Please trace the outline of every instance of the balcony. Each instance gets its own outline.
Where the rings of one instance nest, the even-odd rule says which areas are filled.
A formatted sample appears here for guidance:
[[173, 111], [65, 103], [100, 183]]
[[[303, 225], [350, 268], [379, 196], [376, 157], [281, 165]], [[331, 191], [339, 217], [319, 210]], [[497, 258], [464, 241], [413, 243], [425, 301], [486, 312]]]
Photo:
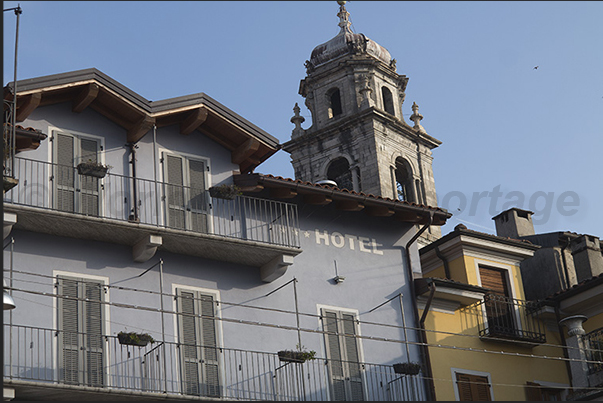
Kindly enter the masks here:
[[519, 300], [501, 295], [493, 294], [486, 294], [483, 300], [473, 305], [471, 310], [476, 315], [479, 333], [480, 338], [501, 341], [509, 341], [533, 343], [543, 343], [546, 341], [544, 324], [535, 316], [539, 306], [535, 302]]
[[[333, 385], [348, 383], [349, 379], [330, 379], [333, 369], [342, 368], [342, 362], [320, 358], [302, 363], [280, 362], [276, 352], [262, 352], [157, 341], [144, 347], [120, 345], [116, 336], [97, 336], [79, 334], [88, 346], [95, 345], [80, 355], [79, 361], [58, 348], [59, 341], [78, 334], [66, 334], [56, 330], [7, 324], [4, 328], [4, 386], [15, 388], [17, 395], [28, 400], [68, 397], [75, 400], [128, 398], [133, 399], [207, 398], [223, 400], [291, 400], [318, 401], [333, 400]], [[350, 363], [355, 369], [358, 381], [354, 389], [363, 395], [355, 395], [356, 400], [383, 401], [410, 401], [425, 400], [422, 375], [399, 375], [394, 373], [392, 365], [361, 363]], [[192, 371], [190, 367], [198, 368], [197, 363], [191, 364], [184, 360], [185, 352], [195, 348], [203, 350], [203, 371]]]
[[81, 175], [76, 168], [22, 158], [15, 158], [13, 171], [20, 184], [4, 194], [4, 209], [18, 214], [16, 228], [55, 235], [117, 243], [133, 246], [146, 236], [153, 234], [162, 235], [162, 250], [260, 267], [285, 254], [294, 256], [300, 252], [297, 206], [293, 204], [243, 196], [239, 196], [232, 200], [212, 198], [206, 190], [108, 173], [103, 178]]
[[586, 349], [586, 357], [588, 364], [589, 375], [599, 374], [599, 373], [603, 372], [603, 328], [599, 328], [585, 335], [584, 334], [583, 342]]

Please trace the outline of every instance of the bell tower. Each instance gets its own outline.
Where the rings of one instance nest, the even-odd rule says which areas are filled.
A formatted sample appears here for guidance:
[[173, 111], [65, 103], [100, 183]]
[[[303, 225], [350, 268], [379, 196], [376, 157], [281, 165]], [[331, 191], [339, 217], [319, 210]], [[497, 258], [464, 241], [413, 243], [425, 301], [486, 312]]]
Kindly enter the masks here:
[[[312, 124], [307, 130], [300, 127], [304, 120], [296, 103], [291, 121], [295, 126], [290, 140], [283, 145], [283, 149], [290, 153], [296, 179], [313, 182], [332, 180], [341, 188], [424, 205], [437, 206], [431, 150], [440, 145], [440, 141], [430, 136], [420, 123], [422, 116], [416, 103], [412, 105], [411, 126], [404, 120], [402, 110], [408, 78], [397, 73], [396, 61], [386, 49], [362, 34], [353, 33], [350, 26], [349, 14], [345, 7], [345, 1], [338, 1], [339, 32], [334, 38], [314, 48], [309, 59], [305, 62], [306, 76], [300, 83], [299, 92], [312, 116]], [[441, 236], [440, 227], [432, 227], [424, 233], [428, 239], [435, 240]]]

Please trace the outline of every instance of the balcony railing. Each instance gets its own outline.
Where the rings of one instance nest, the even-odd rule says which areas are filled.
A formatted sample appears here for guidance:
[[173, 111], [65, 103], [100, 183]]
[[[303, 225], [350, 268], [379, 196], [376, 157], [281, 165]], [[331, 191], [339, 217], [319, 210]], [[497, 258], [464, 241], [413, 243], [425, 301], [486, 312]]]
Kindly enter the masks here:
[[483, 300], [475, 304], [472, 310], [476, 315], [480, 337], [497, 338], [511, 340], [542, 343], [546, 341], [544, 325], [535, 315], [538, 307], [535, 302], [519, 300], [501, 295], [493, 294], [486, 294]]
[[109, 173], [103, 178], [80, 175], [76, 168], [21, 158], [15, 158], [14, 173], [20, 184], [4, 194], [4, 203], [22, 205], [86, 216], [103, 218], [228, 237], [290, 247], [299, 247], [299, 231], [297, 206], [293, 204], [243, 196], [239, 196], [232, 200], [212, 198], [206, 190]]
[[[14, 325], [4, 327], [4, 378], [58, 385], [90, 386], [102, 389], [158, 393], [172, 395], [187, 395], [204, 396], [220, 399], [281, 401], [288, 400], [321, 401], [332, 400], [332, 385], [329, 368], [342, 366], [342, 362], [318, 358], [302, 363], [281, 363], [276, 352], [262, 352], [234, 349], [187, 345], [171, 342], [156, 342], [143, 347], [120, 345], [116, 336], [95, 336], [60, 332], [56, 330]], [[380, 401], [409, 401], [425, 400], [422, 375], [399, 375], [394, 373], [392, 365], [352, 363], [359, 368], [362, 396], [361, 400]], [[183, 361], [184, 351], [191, 348], [204, 349], [204, 363]], [[71, 340], [79, 336], [91, 348], [60, 349], [60, 341]], [[339, 386], [343, 380], [337, 380]], [[211, 355], [212, 361], [206, 360]]]
[[588, 361], [589, 374], [594, 374], [603, 371], [603, 328], [599, 328], [585, 335], [583, 339], [586, 350], [586, 358], [589, 362]]

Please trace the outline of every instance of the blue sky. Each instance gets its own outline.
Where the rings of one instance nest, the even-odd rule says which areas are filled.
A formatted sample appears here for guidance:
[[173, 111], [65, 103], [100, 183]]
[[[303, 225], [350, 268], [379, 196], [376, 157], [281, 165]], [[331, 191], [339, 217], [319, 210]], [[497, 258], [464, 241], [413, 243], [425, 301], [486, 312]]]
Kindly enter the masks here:
[[[402, 113], [409, 117], [413, 101], [419, 105], [426, 131], [444, 143], [433, 151], [435, 179], [439, 205], [448, 209], [455, 215], [443, 229], [444, 235], [461, 222], [474, 230], [495, 233], [492, 216], [511, 205], [534, 211], [536, 232], [566, 230], [603, 237], [603, 215], [600, 210], [603, 193], [603, 23], [603, 2], [556, 1], [516, 2], [349, 1], [346, 5], [354, 32], [362, 33], [386, 48], [397, 61], [398, 73], [410, 77]], [[305, 63], [313, 48], [338, 34], [337, 1], [241, 1], [164, 1], [84, 1], [5, 1], [3, 9], [21, 5], [17, 76], [18, 80], [94, 67], [151, 101], [204, 92], [279, 139], [282, 144], [290, 138], [294, 103], [299, 103], [308, 128], [312, 120], [298, 91], [299, 81], [305, 77]], [[4, 85], [13, 79], [16, 15], [4, 11]], [[255, 171], [293, 177], [288, 153], [280, 151]]]

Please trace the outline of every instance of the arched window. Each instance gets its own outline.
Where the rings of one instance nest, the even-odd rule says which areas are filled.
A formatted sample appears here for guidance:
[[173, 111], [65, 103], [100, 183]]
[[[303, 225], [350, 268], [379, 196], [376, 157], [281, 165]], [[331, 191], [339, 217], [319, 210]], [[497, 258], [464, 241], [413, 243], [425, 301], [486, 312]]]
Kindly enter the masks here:
[[332, 161], [329, 165], [327, 172], [327, 178], [336, 182], [338, 187], [342, 189], [354, 190], [352, 175], [349, 164], [346, 158], [340, 157]]
[[395, 115], [393, 99], [391, 91], [386, 87], [384, 85], [382, 88], [382, 96], [384, 108], [385, 112]]
[[399, 156], [396, 160], [396, 164], [395, 175], [397, 195], [398, 200], [411, 202], [415, 201], [413, 190], [413, 184], [411, 171], [408, 162]]
[[332, 89], [327, 93], [329, 109], [328, 110], [328, 115], [329, 119], [337, 116], [342, 114], [342, 109], [340, 93], [339, 89]]

